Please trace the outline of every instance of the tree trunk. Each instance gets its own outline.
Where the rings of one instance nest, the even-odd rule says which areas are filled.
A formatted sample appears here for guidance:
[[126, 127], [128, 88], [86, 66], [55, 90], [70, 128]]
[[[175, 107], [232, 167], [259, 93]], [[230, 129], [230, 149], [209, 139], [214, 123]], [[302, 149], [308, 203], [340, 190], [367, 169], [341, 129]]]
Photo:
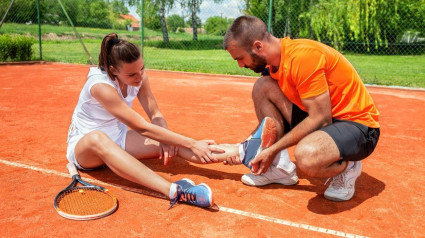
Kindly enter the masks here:
[[161, 27], [162, 32], [163, 36], [163, 40], [165, 43], [169, 43], [169, 40], [167, 27], [165, 19], [165, 3], [162, 1], [160, 1], [160, 6], [159, 11]]
[[191, 3], [190, 9], [191, 9], [192, 28], [193, 30], [193, 41], [197, 41], [198, 37], [197, 36], [197, 17], [196, 13], [198, 8], [197, 7], [197, 0], [192, 0]]
[[286, 19], [285, 30], [284, 34], [285, 38], [287, 36], [292, 37], [291, 34], [291, 22], [290, 17], [291, 11], [290, 13], [290, 8], [288, 7], [287, 15]]
[[[308, 20], [308, 28], [310, 39], [314, 39], [314, 32], [312, 28], [311, 21], [312, 23], [312, 18], [310, 13], [310, 16]], [[309, 8], [309, 12], [311, 12], [313, 7], [313, 0], [310, 0]]]

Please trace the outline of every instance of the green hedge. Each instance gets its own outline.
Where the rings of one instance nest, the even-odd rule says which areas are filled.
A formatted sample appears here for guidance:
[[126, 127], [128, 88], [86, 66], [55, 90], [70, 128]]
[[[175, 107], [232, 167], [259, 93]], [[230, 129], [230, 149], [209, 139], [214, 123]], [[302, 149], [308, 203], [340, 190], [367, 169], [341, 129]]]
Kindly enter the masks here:
[[32, 49], [31, 47], [34, 42], [34, 38], [21, 35], [13, 35], [13, 36], [6, 34], [2, 34], [4, 35], [0, 35], [0, 61], [6, 62], [7, 61], [27, 61], [31, 60], [32, 53]]

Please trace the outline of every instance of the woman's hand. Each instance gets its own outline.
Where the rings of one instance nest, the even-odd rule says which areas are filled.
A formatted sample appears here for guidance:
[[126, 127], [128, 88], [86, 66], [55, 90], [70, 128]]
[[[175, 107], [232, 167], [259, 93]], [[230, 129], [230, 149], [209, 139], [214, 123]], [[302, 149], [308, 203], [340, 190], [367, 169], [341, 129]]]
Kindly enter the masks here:
[[225, 151], [221, 149], [217, 148], [209, 147], [209, 145], [216, 145], [215, 141], [211, 140], [200, 140], [198, 141], [194, 141], [194, 142], [190, 148], [196, 157], [203, 163], [215, 163], [220, 162], [214, 157], [213, 153], [225, 153]]
[[242, 160], [239, 155], [235, 155], [231, 156], [228, 156], [223, 162], [224, 165], [240, 165], [242, 162]]
[[178, 155], [178, 147], [173, 145], [169, 145], [163, 144], [161, 143], [159, 148], [160, 152], [160, 155], [159, 159], [164, 159], [164, 165], [167, 166], [170, 160]]

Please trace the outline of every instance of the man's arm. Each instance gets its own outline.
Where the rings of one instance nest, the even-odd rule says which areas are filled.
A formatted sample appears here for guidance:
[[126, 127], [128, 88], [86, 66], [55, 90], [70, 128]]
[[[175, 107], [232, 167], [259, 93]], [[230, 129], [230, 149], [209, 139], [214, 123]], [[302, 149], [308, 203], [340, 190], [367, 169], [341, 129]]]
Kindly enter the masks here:
[[309, 115], [300, 123], [278, 141], [270, 147], [264, 150], [255, 158], [250, 162], [253, 168], [253, 172], [256, 176], [266, 172], [278, 152], [284, 149], [297, 144], [298, 142], [311, 133], [323, 127], [332, 123], [331, 103], [330, 101], [329, 90], [317, 96], [305, 99], [302, 99], [302, 102], [307, 109]]

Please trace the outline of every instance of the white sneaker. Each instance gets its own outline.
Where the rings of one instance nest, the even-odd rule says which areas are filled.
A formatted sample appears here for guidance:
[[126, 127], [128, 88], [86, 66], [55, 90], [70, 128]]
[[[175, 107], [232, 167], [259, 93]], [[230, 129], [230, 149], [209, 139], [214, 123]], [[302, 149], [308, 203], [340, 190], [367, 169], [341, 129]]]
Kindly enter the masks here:
[[350, 164], [346, 167], [348, 168], [339, 175], [333, 177], [332, 181], [329, 186], [324, 193], [324, 197], [329, 200], [336, 201], [348, 201], [353, 197], [355, 189], [355, 183], [356, 179], [360, 176], [362, 169], [362, 165], [360, 161], [354, 161], [354, 165]]
[[257, 176], [253, 174], [247, 174], [243, 175], [241, 179], [244, 184], [252, 186], [262, 186], [274, 183], [286, 185], [293, 185], [297, 183], [298, 182], [298, 178], [296, 174], [296, 172], [295, 165], [293, 171], [289, 173], [275, 165], [271, 165], [267, 171], [263, 174]]

